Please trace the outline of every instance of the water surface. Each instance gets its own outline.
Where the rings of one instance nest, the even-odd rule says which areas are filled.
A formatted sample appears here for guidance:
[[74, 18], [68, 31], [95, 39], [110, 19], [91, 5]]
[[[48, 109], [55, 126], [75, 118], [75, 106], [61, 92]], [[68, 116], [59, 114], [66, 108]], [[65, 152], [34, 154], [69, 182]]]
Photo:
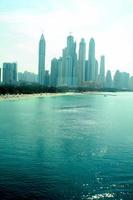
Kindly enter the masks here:
[[82, 200], [105, 199], [122, 200], [133, 199], [133, 93], [117, 93], [116, 96], [111, 96], [82, 94], [63, 96], [32, 98], [28, 99], [5, 101], [0, 101], [0, 199], [5, 200], [17, 199], [54, 200]]

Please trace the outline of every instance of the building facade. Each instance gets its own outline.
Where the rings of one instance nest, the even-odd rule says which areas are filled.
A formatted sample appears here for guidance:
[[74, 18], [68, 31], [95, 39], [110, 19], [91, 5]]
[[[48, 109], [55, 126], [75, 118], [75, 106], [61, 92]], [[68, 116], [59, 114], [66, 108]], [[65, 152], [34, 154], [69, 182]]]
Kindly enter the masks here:
[[99, 79], [101, 87], [104, 88], [105, 80], [105, 56], [101, 56], [100, 63], [100, 70]]
[[87, 77], [87, 81], [96, 81], [95, 73], [96, 75], [95, 70], [95, 42], [93, 38], [91, 38], [89, 45], [89, 57], [88, 64]]
[[79, 45], [79, 51], [78, 66], [78, 85], [80, 86], [85, 80], [85, 71], [86, 57], [86, 44], [84, 39], [82, 38]]
[[3, 82], [4, 84], [8, 84], [13, 85], [17, 83], [17, 63], [3, 63]]
[[44, 85], [45, 71], [45, 58], [46, 44], [43, 33], [42, 35], [39, 42], [39, 57], [38, 72], [38, 82], [40, 85]]

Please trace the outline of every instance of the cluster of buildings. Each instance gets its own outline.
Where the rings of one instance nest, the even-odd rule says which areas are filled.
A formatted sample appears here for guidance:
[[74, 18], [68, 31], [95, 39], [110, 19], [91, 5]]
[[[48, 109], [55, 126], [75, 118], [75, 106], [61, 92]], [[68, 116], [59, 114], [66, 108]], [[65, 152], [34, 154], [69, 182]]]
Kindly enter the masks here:
[[100, 58], [100, 64], [97, 60], [95, 54], [95, 42], [93, 38], [90, 39], [89, 45], [88, 56], [86, 57], [87, 48], [86, 47], [86, 41], [82, 38], [79, 45], [79, 49], [77, 53], [77, 49], [76, 42], [73, 36], [69, 35], [67, 38], [66, 47], [62, 51], [62, 55], [58, 58], [53, 58], [51, 61], [51, 68], [50, 72], [45, 69], [46, 42], [43, 34], [42, 34], [39, 42], [38, 69], [38, 74], [37, 75], [33, 73], [27, 71], [23, 72], [17, 72], [17, 63], [3, 63], [2, 81], [1, 78], [1, 68], [0, 71], [0, 82], [3, 84], [12, 84], [10, 85], [22, 83], [28, 84], [31, 83], [37, 83], [40, 85], [55, 87], [64, 87], [73, 88], [77, 87], [100, 88], [107, 88], [124, 89], [128, 89], [133, 90], [133, 77], [130, 77], [129, 73], [125, 72], [121, 72], [117, 70], [113, 78], [110, 69], [105, 74], [105, 57], [103, 54]]
[[[1, 67], [0, 70], [0, 83], [2, 82], [4, 84], [16, 84], [17, 82], [17, 63], [3, 63], [3, 73], [1, 73]], [[1, 81], [1, 75], [3, 75], [3, 79]]]

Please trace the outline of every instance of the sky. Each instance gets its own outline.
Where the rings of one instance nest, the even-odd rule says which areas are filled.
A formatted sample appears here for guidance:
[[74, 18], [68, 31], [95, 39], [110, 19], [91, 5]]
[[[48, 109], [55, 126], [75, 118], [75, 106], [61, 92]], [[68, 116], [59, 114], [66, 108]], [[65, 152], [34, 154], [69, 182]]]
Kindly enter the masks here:
[[133, 76], [133, 4], [133, 0], [59, 0], [25, 0], [21, 1], [15, 0], [0, 0], [0, 68], [3, 62], [18, 62], [18, 71], [25, 71], [25, 70], [37, 73], [38, 67], [38, 45], [40, 37], [43, 31], [46, 42], [46, 69], [50, 69], [50, 63], [52, 58], [61, 56], [62, 50], [66, 45], [66, 39], [70, 32], [72, 33], [77, 43], [77, 54], [78, 52], [78, 48], [81, 38], [85, 38], [87, 49], [86, 57], [88, 58], [89, 41], [92, 36], [95, 40], [96, 46], [96, 57], [99, 62], [100, 60], [100, 56], [105, 54], [106, 64], [106, 70], [110, 69], [114, 73], [117, 69], [128, 72]]

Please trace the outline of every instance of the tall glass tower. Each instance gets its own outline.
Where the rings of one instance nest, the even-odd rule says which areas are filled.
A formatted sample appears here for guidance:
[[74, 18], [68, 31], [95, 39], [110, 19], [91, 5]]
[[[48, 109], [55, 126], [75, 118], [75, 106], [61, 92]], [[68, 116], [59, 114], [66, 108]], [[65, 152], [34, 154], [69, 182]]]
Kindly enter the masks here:
[[86, 56], [86, 44], [84, 39], [82, 38], [79, 45], [79, 54], [78, 69], [78, 83], [79, 85], [83, 82], [85, 81], [85, 70]]
[[44, 37], [44, 36], [42, 33], [39, 43], [39, 57], [38, 72], [38, 81], [40, 85], [44, 85], [45, 70], [45, 55], [46, 43]]
[[91, 38], [89, 45], [89, 62], [87, 76], [87, 80], [92, 81], [96, 81], [95, 72], [95, 42], [93, 38]]
[[77, 71], [76, 72], [77, 68], [77, 61], [76, 46], [76, 42], [74, 41], [74, 37], [71, 35], [70, 34], [67, 38], [67, 54], [70, 58], [71, 57], [72, 62], [71, 60], [72, 68], [72, 76], [71, 74], [72, 80], [72, 85], [75, 85], [77, 81], [76, 78], [77, 80], [77, 73], [76, 75]]
[[101, 56], [100, 67], [100, 81], [101, 87], [104, 87], [105, 81], [105, 56]]
[[113, 84], [112, 80], [111, 71], [109, 69], [106, 74], [106, 82], [105, 87], [108, 88], [112, 88], [112, 82]]

